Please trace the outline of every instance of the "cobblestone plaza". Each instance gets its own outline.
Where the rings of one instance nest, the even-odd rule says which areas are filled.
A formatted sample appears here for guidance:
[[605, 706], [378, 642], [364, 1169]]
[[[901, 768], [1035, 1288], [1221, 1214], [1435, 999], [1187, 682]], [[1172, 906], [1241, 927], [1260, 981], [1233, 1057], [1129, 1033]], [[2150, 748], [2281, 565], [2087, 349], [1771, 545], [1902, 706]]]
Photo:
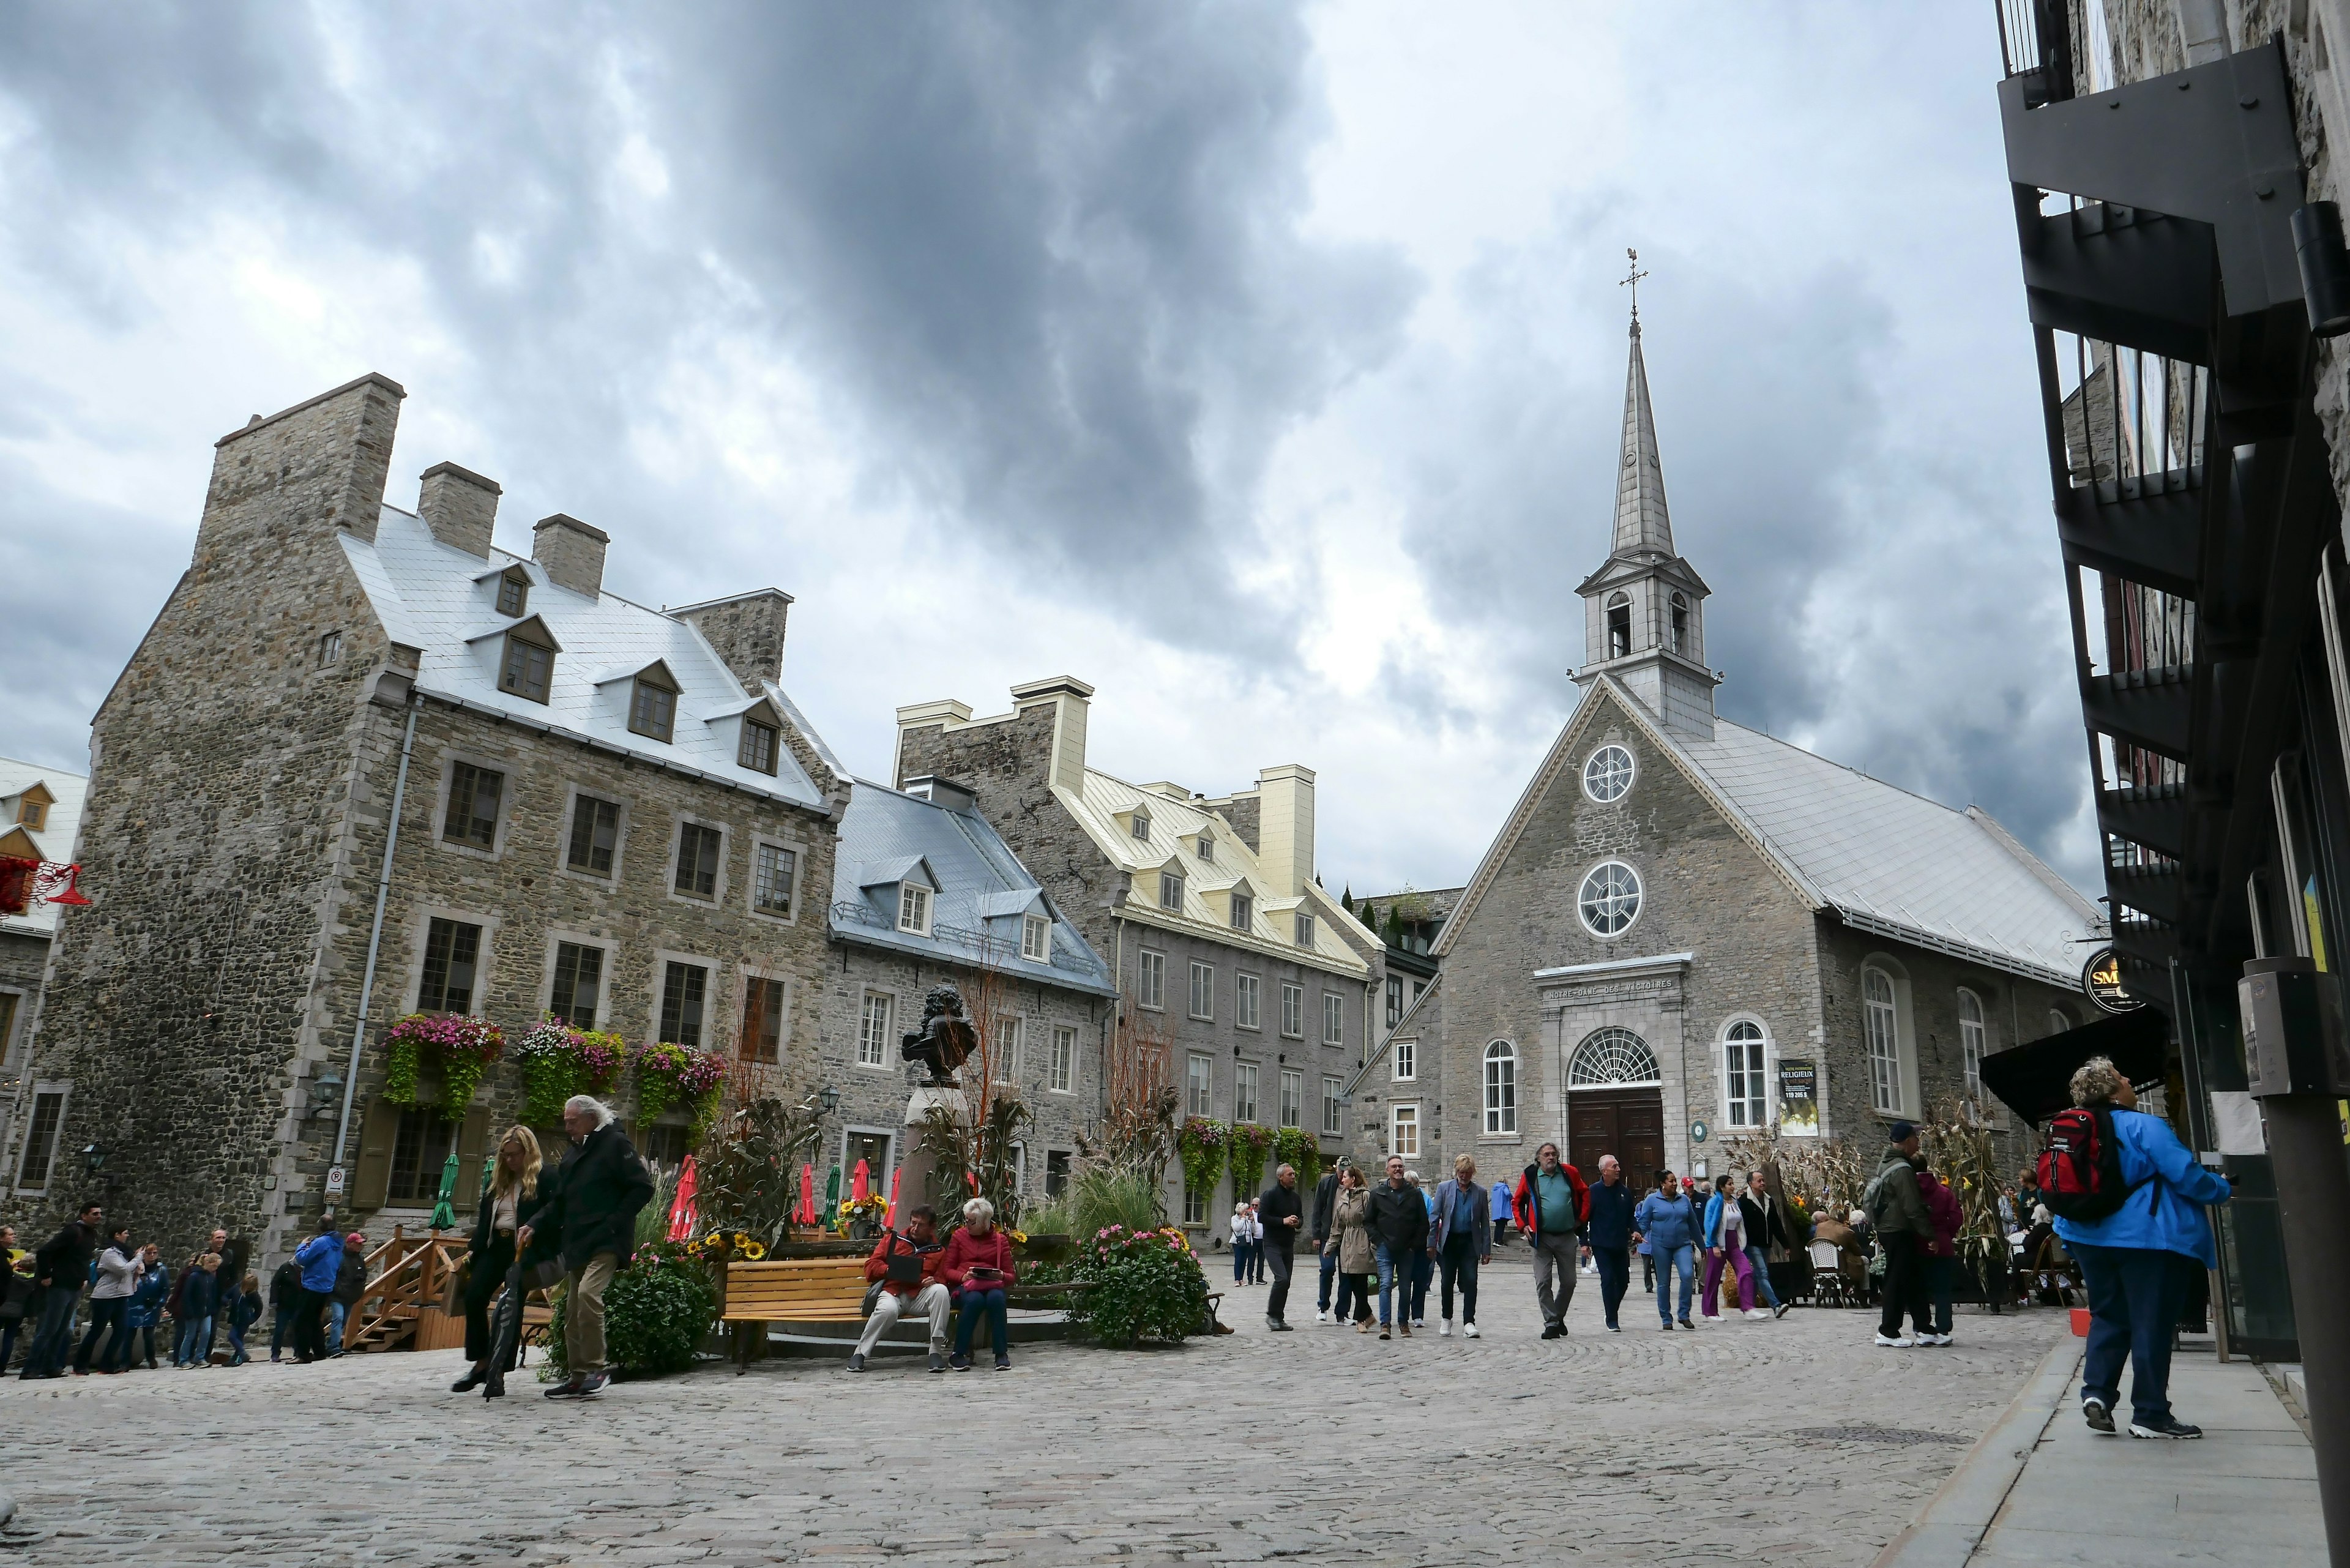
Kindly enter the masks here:
[[9, 1457], [0, 1480], [19, 1503], [0, 1550], [27, 1563], [525, 1563], [846, 1562], [1107, 1563], [1292, 1562], [1426, 1565], [1517, 1562], [1866, 1564], [1900, 1531], [2066, 1330], [2060, 1312], [1960, 1315], [1955, 1347], [1902, 1352], [1870, 1348], [1873, 1314], [1822, 1311], [1665, 1334], [1638, 1294], [1627, 1301], [1620, 1335], [1603, 1329], [1594, 1281], [1581, 1282], [1565, 1342], [1543, 1343], [1522, 1254], [1488, 1271], [1479, 1341], [1425, 1334], [1386, 1343], [1294, 1312], [1295, 1334], [1263, 1333], [1259, 1288], [1228, 1295], [1223, 1314], [1239, 1333], [1171, 1352], [1115, 1353], [1056, 1345], [1019, 1349], [1014, 1372], [930, 1376], [900, 1360], [853, 1377], [837, 1361], [773, 1360], [741, 1376], [717, 1366], [666, 1381], [618, 1385], [589, 1407], [550, 1407], [525, 1378], [503, 1404], [448, 1393], [457, 1352], [348, 1357], [330, 1364], [0, 1385]]

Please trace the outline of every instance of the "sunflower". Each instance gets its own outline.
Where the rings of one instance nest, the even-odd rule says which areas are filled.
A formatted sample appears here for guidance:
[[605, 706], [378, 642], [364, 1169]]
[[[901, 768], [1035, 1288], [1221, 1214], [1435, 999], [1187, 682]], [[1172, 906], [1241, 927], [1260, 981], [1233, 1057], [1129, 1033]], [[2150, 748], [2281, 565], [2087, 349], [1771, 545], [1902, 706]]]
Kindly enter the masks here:
[[746, 1242], [742, 1249], [743, 1257], [749, 1261], [755, 1262], [764, 1259], [767, 1249], [760, 1242], [754, 1240]]
[[723, 1231], [713, 1231], [703, 1241], [702, 1245], [706, 1247], [716, 1247], [722, 1245], [725, 1238]]

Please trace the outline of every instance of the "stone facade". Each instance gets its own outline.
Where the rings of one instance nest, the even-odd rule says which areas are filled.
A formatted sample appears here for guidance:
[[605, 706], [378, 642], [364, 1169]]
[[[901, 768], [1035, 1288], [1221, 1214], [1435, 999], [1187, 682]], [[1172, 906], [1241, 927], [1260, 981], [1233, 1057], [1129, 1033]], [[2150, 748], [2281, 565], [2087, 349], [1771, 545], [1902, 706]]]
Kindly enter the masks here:
[[[598, 1023], [642, 1043], [657, 1033], [660, 966], [680, 957], [710, 968], [703, 1044], [731, 1049], [746, 977], [784, 981], [795, 1044], [804, 1050], [816, 1031], [814, 991], [827, 954], [821, 901], [831, 878], [832, 829], [846, 787], [814, 737], [783, 725], [789, 757], [826, 794], [804, 805], [523, 712], [447, 693], [457, 657], [407, 642], [414, 607], [359, 572], [379, 531], [418, 526], [382, 504], [401, 389], [370, 375], [222, 440], [192, 563], [97, 716], [82, 856], [92, 906], [66, 928], [32, 1054], [31, 1076], [70, 1085], [60, 1147], [102, 1146], [100, 1175], [57, 1170], [40, 1191], [17, 1190], [18, 1221], [39, 1226], [93, 1195], [146, 1235], [182, 1236], [216, 1223], [255, 1237], [266, 1261], [318, 1216], [343, 1118], [343, 1087], [357, 1024], [367, 1030], [343, 1150], [358, 1209], [419, 1139], [380, 1096], [386, 1029], [418, 1004], [429, 922], [436, 916], [481, 927], [471, 1007], [516, 1035], [547, 1006], [557, 940], [604, 952]], [[572, 804], [584, 792], [619, 804], [621, 822], [609, 875], [587, 875], [566, 865]], [[516, 1111], [520, 1078], [510, 1060], [494, 1071], [459, 1130], [461, 1201], [473, 1186], [483, 1141]], [[459, 763], [504, 775], [488, 844], [448, 838], [448, 792]], [[794, 848], [806, 897], [786, 917], [752, 911], [750, 858], [762, 840]], [[679, 894], [673, 871], [681, 823], [714, 827], [723, 843], [712, 897]], [[362, 1021], [377, 884], [405, 750], [407, 773], [369, 1005]], [[509, 564], [540, 593], [584, 592], [583, 614], [619, 613], [624, 602]], [[421, 1219], [432, 1199], [421, 1177], [367, 1219]], [[498, 563], [516, 560], [492, 551], [473, 585], [489, 594]]]

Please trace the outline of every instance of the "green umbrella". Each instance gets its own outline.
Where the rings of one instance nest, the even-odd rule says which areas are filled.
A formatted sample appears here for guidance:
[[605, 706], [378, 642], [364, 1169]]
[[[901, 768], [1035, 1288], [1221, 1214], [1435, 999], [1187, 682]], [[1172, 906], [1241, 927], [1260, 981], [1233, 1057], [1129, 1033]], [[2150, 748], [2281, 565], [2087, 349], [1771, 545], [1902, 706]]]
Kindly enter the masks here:
[[828, 1226], [832, 1224], [838, 1209], [842, 1172], [839, 1166], [836, 1164], [830, 1167], [827, 1181], [825, 1211], [822, 1217], [822, 1222]]
[[431, 1218], [431, 1227], [436, 1231], [454, 1229], [457, 1224], [452, 1202], [458, 1187], [459, 1156], [453, 1143], [443, 1163], [437, 1201]]

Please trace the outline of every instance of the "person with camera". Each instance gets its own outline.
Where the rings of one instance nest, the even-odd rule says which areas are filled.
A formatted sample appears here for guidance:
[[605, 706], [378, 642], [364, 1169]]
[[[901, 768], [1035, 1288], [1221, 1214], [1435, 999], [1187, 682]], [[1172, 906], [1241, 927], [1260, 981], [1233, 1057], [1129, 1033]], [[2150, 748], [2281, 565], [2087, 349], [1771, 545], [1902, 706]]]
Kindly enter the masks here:
[[866, 1325], [847, 1370], [861, 1374], [879, 1340], [910, 1311], [929, 1317], [928, 1370], [942, 1374], [947, 1368], [945, 1351], [951, 1299], [948, 1285], [940, 1278], [945, 1250], [936, 1238], [936, 1210], [927, 1203], [910, 1210], [905, 1234], [886, 1229], [865, 1266], [868, 1283], [879, 1285]]

